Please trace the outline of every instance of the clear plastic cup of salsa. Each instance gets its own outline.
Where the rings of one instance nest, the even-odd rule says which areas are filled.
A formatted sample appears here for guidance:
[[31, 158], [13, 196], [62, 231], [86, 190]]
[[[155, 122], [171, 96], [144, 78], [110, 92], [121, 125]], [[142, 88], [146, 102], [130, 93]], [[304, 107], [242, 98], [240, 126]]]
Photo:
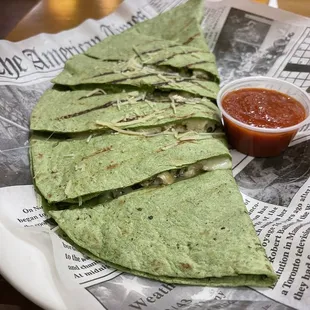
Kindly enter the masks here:
[[[278, 156], [285, 150], [300, 128], [305, 124], [310, 121], [310, 99], [307, 93], [293, 84], [279, 79], [268, 77], [249, 77], [236, 80], [227, 84], [221, 88], [217, 98], [218, 107], [221, 111], [225, 129], [230, 145], [238, 151], [245, 154], [256, 157], [265, 157]], [[277, 126], [271, 129], [272, 124], [267, 125], [268, 129], [261, 124], [255, 124], [255, 121], [241, 121], [238, 111], [243, 115], [245, 114], [250, 118], [252, 113], [255, 120], [255, 109], [265, 109], [259, 106], [260, 101], [256, 99], [254, 110], [247, 110], [247, 105], [251, 104], [251, 96], [245, 97], [248, 91], [250, 94], [252, 89], [254, 93], [262, 92], [268, 94], [270, 89], [275, 95], [274, 91], [284, 94], [287, 100], [296, 101], [303, 107], [305, 113], [303, 118], [299, 120], [296, 124], [286, 127]], [[227, 104], [233, 94], [236, 100], [247, 100], [241, 104], [242, 108], [238, 107], [238, 102], [236, 102], [237, 114], [233, 116], [231, 110]], [[275, 116], [281, 119], [287, 119], [289, 112], [281, 109], [282, 99], [277, 103], [278, 110], [273, 113], [273, 121]], [[240, 98], [235, 95], [240, 93]], [[267, 101], [263, 99], [265, 106]], [[257, 98], [261, 98], [259, 93]], [[268, 114], [265, 118], [268, 120]], [[241, 96], [243, 91], [244, 97]], [[271, 99], [270, 105], [273, 103]], [[245, 109], [247, 113], [243, 113]]]

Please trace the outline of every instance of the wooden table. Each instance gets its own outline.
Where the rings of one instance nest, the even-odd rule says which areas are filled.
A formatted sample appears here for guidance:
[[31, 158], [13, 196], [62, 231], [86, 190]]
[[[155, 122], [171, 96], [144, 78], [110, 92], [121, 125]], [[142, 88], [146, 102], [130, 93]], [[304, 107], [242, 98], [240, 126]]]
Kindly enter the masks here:
[[298, 14], [303, 15], [307, 17], [310, 17], [310, 1], [308, 0], [278, 0], [278, 4], [281, 9], [285, 10]]
[[[123, 0], [28, 0], [3, 0], [7, 2], [4, 6], [7, 10], [7, 15], [11, 14], [11, 19], [8, 18], [0, 23], [0, 27], [9, 27], [14, 25], [14, 19], [18, 18], [23, 10], [25, 15], [16, 26], [8, 35], [6, 39], [12, 41], [19, 41], [42, 32], [51, 33], [56, 33], [62, 30], [73, 28], [88, 18], [99, 19], [109, 14], [115, 10]], [[0, 310], [40, 310], [40, 308], [33, 304], [20, 294], [0, 276]], [[278, 0], [279, 7], [289, 11], [310, 17], [310, 0]], [[268, 2], [268, 0], [255, 0], [264, 3]], [[26, 14], [33, 4], [34, 6], [30, 12]]]
[[48, 33], [56, 33], [60, 31], [72, 28], [78, 25], [88, 18], [99, 19], [111, 13], [118, 7], [122, 0], [41, 0], [18, 24], [7, 37], [6, 39], [12, 41], [18, 41], [43, 32]]
[[[123, 0], [41, 0], [18, 24], [9, 34], [6, 39], [13, 41], [18, 41], [24, 39], [42, 32], [51, 33], [56, 33], [62, 30], [69, 29], [78, 25], [87, 18], [99, 19], [115, 10], [122, 1]], [[279, 7], [302, 15], [310, 17], [310, 0], [278, 0]], [[256, 0], [258, 2], [265, 3], [269, 0]]]

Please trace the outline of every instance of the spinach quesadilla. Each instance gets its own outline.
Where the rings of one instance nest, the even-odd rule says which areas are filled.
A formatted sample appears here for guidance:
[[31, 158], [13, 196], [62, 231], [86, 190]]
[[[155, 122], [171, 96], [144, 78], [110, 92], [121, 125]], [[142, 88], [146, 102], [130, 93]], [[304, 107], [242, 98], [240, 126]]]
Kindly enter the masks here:
[[[50, 202], [59, 202], [88, 195], [110, 191], [121, 190], [138, 184], [142, 186], [153, 185], [155, 178], [160, 178], [163, 184], [171, 184], [178, 178], [182, 179], [194, 176], [202, 172], [217, 169], [231, 169], [231, 157], [223, 139], [213, 137], [214, 134], [184, 135], [178, 138], [171, 134], [162, 134], [148, 137], [122, 134], [109, 134], [93, 137], [87, 142], [87, 138], [82, 138], [62, 140], [52, 138], [48, 140], [44, 137], [32, 137], [31, 144], [34, 176], [36, 185], [44, 197]], [[154, 179], [153, 183], [149, 181]]]
[[[149, 127], [152, 132], [155, 129], [162, 131], [173, 128], [180, 133], [190, 130], [200, 132], [213, 132], [221, 128], [220, 114], [217, 108], [212, 102], [205, 98], [189, 97], [185, 94], [169, 93], [165, 96], [161, 94], [133, 91], [114, 94], [105, 94], [99, 88], [91, 92], [87, 90], [65, 91], [61, 91], [52, 89], [47, 91], [41, 98], [33, 112], [31, 118], [31, 129], [39, 131], [47, 131], [61, 133], [75, 133], [93, 131], [101, 131], [109, 129], [109, 124], [119, 128], [136, 130], [143, 129], [145, 132]], [[47, 109], [50, 113], [45, 113]]]
[[232, 163], [221, 122], [219, 111], [215, 103], [219, 85], [219, 80], [214, 56], [209, 49], [200, 28], [203, 0], [191, 0], [186, 3], [151, 20], [145, 21], [118, 35], [107, 38], [81, 55], [74, 56], [67, 62], [63, 71], [53, 81], [55, 85], [41, 97], [31, 116], [31, 128], [33, 132], [31, 139], [30, 158], [35, 188], [41, 198], [44, 211], [57, 222], [65, 237], [93, 259], [104, 261], [109, 265], [123, 271], [165, 282], [195, 285], [230, 286], [271, 286], [277, 278], [267, 258], [254, 229], [231, 171]]
[[123, 196], [104, 205], [100, 205], [90, 208], [79, 208], [50, 212], [52, 216], [69, 237], [76, 243], [107, 263], [119, 266], [129, 272], [172, 283], [220, 286], [234, 286], [247, 285], [260, 286], [271, 285], [276, 278], [260, 244], [237, 187], [229, 170], [217, 170], [165, 187], [146, 189]]
[[[152, 66], [142, 63], [138, 56], [123, 63], [99, 60], [88, 57], [84, 55], [77, 55], [67, 61], [63, 72], [56, 78], [53, 81], [58, 84], [71, 86], [87, 84], [106, 85], [104, 84], [121, 85], [128, 85], [137, 87], [141, 86], [150, 87], [161, 90], [170, 90], [185, 91], [195, 95], [207, 97], [212, 99], [216, 99], [217, 94], [219, 87], [217, 82], [210, 80], [208, 73], [200, 69], [198, 73], [194, 70], [172, 71], [174, 69], [168, 68], [162, 68], [158, 65]], [[215, 63], [214, 58], [209, 61]], [[195, 60], [197, 64], [203, 62]]]

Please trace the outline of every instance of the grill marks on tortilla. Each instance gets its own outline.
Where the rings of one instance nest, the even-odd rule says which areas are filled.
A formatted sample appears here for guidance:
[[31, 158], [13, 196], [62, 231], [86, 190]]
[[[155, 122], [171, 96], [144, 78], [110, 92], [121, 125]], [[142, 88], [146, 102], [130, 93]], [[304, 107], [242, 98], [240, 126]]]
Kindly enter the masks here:
[[188, 263], [180, 263], [180, 268], [184, 270], [191, 269], [192, 269], [192, 266]]
[[[184, 55], [189, 55], [197, 53], [211, 54], [209, 53], [211, 52], [207, 51], [194, 50], [192, 51], [180, 52], [176, 52], [166, 58], [164, 58], [153, 63], [149, 63], [147, 64], [154, 65], [160, 65], [160, 64], [169, 60], [175, 57], [175, 56]], [[215, 63], [212, 61], [208, 62], [211, 63]]]
[[193, 40], [201, 35], [200, 33], [196, 33], [196, 34], [188, 38], [187, 41], [186, 41], [182, 44], [186, 45], [192, 42]]
[[[55, 120], [61, 120], [68, 119], [76, 117], [99, 110], [104, 109], [116, 104], [124, 102], [128, 102], [128, 100], [121, 100], [117, 101], [113, 100], [115, 101], [110, 101], [102, 105], [88, 109], [65, 115], [55, 118]], [[139, 118], [138, 116], [136, 117], [126, 118], [125, 122], [131, 121], [136, 119]]]
[[183, 46], [179, 44], [173, 44], [167, 47], [158, 48], [150, 50], [139, 52], [141, 56], [142, 55], [143, 55], [156, 52], [160, 51], [165, 50], [168, 48], [171, 48]]
[[[163, 76], [171, 79], [172, 80], [168, 82], [179, 82], [186, 79], [189, 80], [194, 80], [192, 79], [199, 80], [204, 80], [199, 78], [191, 76], [189, 77], [178, 74], [178, 72], [173, 73], [169, 73], [161, 71], [157, 71], [157, 72], [148, 73], [144, 74], [130, 76], [114, 80], [109, 81], [110, 84], [116, 84], [121, 82], [134, 80], [141, 79], [143, 83], [143, 78], [149, 77], [152, 76], [156, 76], [158, 77]], [[193, 66], [197, 64], [208, 63], [214, 63], [211, 61], [200, 61], [198, 62], [189, 64], [188, 67]], [[108, 74], [106, 73], [102, 73], [104, 74], [100, 74], [90, 77], [89, 79], [100, 77]], [[113, 73], [107, 73], [110, 74], [115, 74], [115, 72]], [[128, 70], [126, 70], [126, 72], [131, 72]], [[134, 70], [132, 73], [135, 74]]]
[[[55, 118], [55, 120], [62, 120], [76, 117], [92, 112], [110, 107], [119, 103], [129, 102], [128, 100], [124, 100], [118, 99], [120, 100], [112, 100], [105, 103], [99, 106], [83, 110], [73, 113], [65, 115]], [[76, 100], [79, 100], [83, 99], [82, 97], [78, 99]], [[88, 97], [83, 97], [86, 98], [90, 98]]]
[[[171, 55], [158, 60], [156, 62], [150, 63], [147, 61], [145, 62], [149, 65], [159, 65], [177, 56], [184, 55], [189, 55], [197, 53], [208, 54], [212, 54], [208, 51], [205, 51], [197, 49], [194, 50], [177, 52], [175, 52]], [[145, 55], [165, 50], [167, 50], [167, 47], [162, 47], [164, 48], [160, 48], [147, 51], [139, 52], [139, 55]], [[110, 71], [91, 76], [89, 79], [93, 78], [106, 76], [115, 74], [119, 71], [117, 70], [113, 71]], [[199, 62], [191, 64], [185, 64], [184, 67], [186, 67], [191, 68], [189, 67], [195, 64], [214, 64], [214, 61], [208, 61], [204, 60]], [[130, 72], [133, 70], [126, 69], [124, 70], [120, 70], [119, 73], [121, 74]], [[123, 78], [125, 79], [120, 79], [113, 81], [109, 82], [111, 83], [115, 83], [123, 81], [128, 79], [130, 78]], [[177, 44], [176, 44], [168, 47], [168, 48], [181, 47], [181, 45]], [[144, 77], [152, 75], [156, 75], [156, 73], [151, 73], [148, 75], [141, 75], [140, 77]], [[124, 64], [125, 62], [124, 61], [120, 61], [114, 60], [119, 64]], [[163, 72], [158, 72], [158, 73], [163, 75], [168, 74]], [[110, 60], [98, 60], [105, 62], [105, 61], [110, 62], [112, 61]], [[138, 75], [137, 77], [129, 77], [132, 79], [137, 79]], [[134, 60], [138, 61], [139, 56]], [[143, 62], [139, 65], [143, 66]]]
[[112, 163], [108, 165], [108, 167], [107, 165], [105, 169], [107, 170], [111, 170], [119, 166], [121, 164], [119, 163]]
[[107, 147], [105, 147], [96, 151], [89, 155], [82, 157], [81, 161], [82, 159], [82, 161], [90, 158], [99, 154], [113, 150], [112, 149], [112, 145], [111, 145]]
[[198, 61], [187, 65], [188, 68], [189, 66], [189, 68], [195, 65], [202, 64], [210, 64], [214, 62], [212, 61]]
[[[77, 59], [69, 60], [70, 65], [63, 71], [68, 73], [65, 79], [65, 75], [61, 74], [62, 78], [58, 81], [62, 84], [75, 85], [81, 85], [91, 83], [114, 84], [133, 81], [142, 78], [142, 84], [152, 86], [153, 82], [149, 81], [143, 81], [144, 78], [160, 75], [162, 76], [180, 79], [185, 78], [178, 70], [186, 68], [192, 70], [195, 65], [200, 65], [202, 66], [197, 69], [204, 73], [204, 79], [206, 80], [215, 79], [216, 71], [215, 61], [212, 56], [209, 60], [200, 54], [212, 55], [210, 51], [195, 47], [194, 46], [190, 48], [184, 45], [181, 51], [182, 45], [178, 44], [173, 44], [171, 45], [144, 51], [137, 51], [134, 45], [134, 49], [139, 56], [133, 56], [127, 61], [117, 61], [115, 66], [111, 66], [111, 62], [110, 59], [99, 59], [96, 61], [91, 61], [85, 71], [78, 61]], [[151, 71], [156, 70], [155, 72], [151, 72], [144, 74], [135, 75], [140, 71], [147, 70], [147, 65], [154, 65], [159, 67], [149, 68]], [[196, 55], [191, 58], [198, 58], [198, 62], [193, 59], [179, 57], [174, 63], [169, 61], [178, 56], [188, 56], [191, 55]], [[88, 68], [93, 65], [96, 67], [96, 62], [101, 64], [97, 69], [97, 73], [93, 74]], [[143, 60], [141, 56], [154, 54], [155, 53], [159, 53], [153, 57], [158, 60], [152, 61], [152, 56], [148, 59]], [[162, 66], [168, 66], [173, 73], [169, 73], [162, 70]], [[80, 70], [84, 78], [77, 78]], [[209, 65], [207, 64], [215, 65], [209, 68], [202, 65]], [[169, 49], [179, 47], [179, 49], [169, 51]], [[106, 62], [109, 67], [106, 67], [102, 64]], [[121, 77], [121, 75], [125, 75], [126, 72], [129, 76]], [[194, 78], [199, 80], [199, 77], [192, 76]], [[114, 79], [108, 77], [115, 75]], [[54, 79], [57, 83], [58, 78]], [[200, 73], [200, 79], [203, 76]], [[108, 79], [99, 79], [104, 77]], [[91, 59], [87, 56], [84, 57]], [[136, 83], [133, 84], [135, 87]], [[164, 51], [164, 53], [159, 52]]]
[[[173, 134], [166, 135], [162, 133], [152, 137], [139, 137], [120, 134], [115, 135], [109, 134], [104, 134], [93, 137], [87, 144], [86, 138], [69, 139], [61, 140], [56, 148], [54, 146], [56, 139], [46, 141], [44, 137], [32, 138], [32, 158], [35, 159], [38, 154], [48, 155], [39, 160], [33, 160], [33, 168], [34, 174], [39, 173], [45, 177], [35, 183], [43, 195], [53, 192], [53, 199], [47, 198], [50, 203], [55, 203], [91, 194], [107, 193], [116, 190], [132, 190], [131, 186], [141, 184], [146, 179], [150, 185], [165, 184], [165, 179], [170, 185], [170, 178], [174, 183], [176, 179], [180, 180], [188, 175], [192, 177], [201, 172], [208, 163], [192, 167], [192, 163], [203, 160], [204, 161], [222, 155], [227, 162], [231, 166], [229, 153], [222, 141], [211, 136], [213, 134], [199, 134], [196, 141], [188, 151], [185, 147], [185, 143], [176, 144], [161, 152], [156, 152], [161, 145], [172, 145], [176, 140]], [[52, 178], [54, 166], [57, 166], [57, 179]], [[70, 180], [74, 183], [73, 187], [68, 186], [64, 192], [64, 187]], [[162, 176], [162, 172], [170, 172], [174, 170], [171, 176], [166, 173]], [[162, 166], [162, 162], [168, 158], [167, 165]], [[71, 154], [75, 156], [64, 157], [63, 154]], [[181, 166], [182, 171], [175, 171]], [[186, 173], [189, 168], [191, 173]], [[226, 169], [228, 167], [219, 167]], [[113, 179], [111, 176], [113, 171]]]
[[94, 77], [105, 76], [115, 74], [115, 72], [113, 71], [108, 71], [110, 72], [106, 72], [96, 75], [92, 76]]
[[[127, 99], [112, 100], [105, 103], [101, 105], [91, 108], [79, 111], [73, 113], [60, 116], [54, 119], [59, 121], [77, 117], [96, 111], [104, 109], [121, 104], [121, 103], [134, 104], [138, 102], [144, 100], [139, 96], [133, 96], [129, 98], [137, 101], [130, 101]], [[157, 101], [150, 101], [148, 98], [147, 100], [154, 104], [154, 109], [153, 113], [163, 113], [156, 109], [156, 103], [166, 103], [170, 106], [161, 111], [170, 110], [172, 101], [171, 99], [167, 99], [160, 97], [157, 100], [156, 96], [151, 99]], [[143, 118], [150, 116], [150, 113], [145, 113], [147, 114], [131, 116], [126, 116], [122, 119], [116, 123], [123, 123]], [[176, 107], [186, 104], [186, 97], [184, 102], [175, 102], [174, 105]], [[193, 113], [188, 115], [184, 115], [181, 117], [174, 117], [180, 119], [184, 119], [190, 117]], [[83, 96], [76, 100], [88, 99], [90, 96]], [[106, 94], [99, 94], [97, 93], [92, 95], [93, 96], [103, 96]], [[169, 82], [163, 82], [165, 83], [160, 83], [160, 85], [169, 85]], [[198, 102], [194, 104], [200, 104]], [[198, 99], [202, 100], [199, 97]], [[130, 94], [127, 95], [130, 96]]]
[[56, 120], [60, 120], [72, 118], [86, 114], [94, 111], [102, 109], [107, 108], [118, 102], [116, 101], [111, 101], [99, 106], [84, 110], [70, 114], [64, 115], [60, 117], [56, 118]]
[[159, 74], [157, 73], [147, 73], [149, 74], [137, 75], [139, 76], [128, 77], [124, 78], [111, 81], [109, 82], [112, 84], [113, 84], [129, 80], [134, 80], [147, 77], [150, 76], [156, 76]]
[[[212, 100], [216, 96], [216, 92], [215, 92], [210, 88], [198, 82], [204, 82], [203, 80], [193, 79], [192, 79], [188, 81], [181, 80], [177, 81], [178, 80], [173, 81], [161, 82], [155, 83], [152, 85], [161, 87], [163, 86], [167, 86], [166, 88], [170, 89], [174, 89], [173, 85], [177, 84], [181, 84], [181, 86], [183, 86], [182, 83], [185, 82], [190, 83], [197, 86], [202, 88], [208, 91], [209, 93], [210, 94], [204, 96]], [[208, 82], [212, 83], [211, 81]], [[194, 93], [193, 90], [192, 93]], [[189, 92], [191, 92], [190, 90]]]

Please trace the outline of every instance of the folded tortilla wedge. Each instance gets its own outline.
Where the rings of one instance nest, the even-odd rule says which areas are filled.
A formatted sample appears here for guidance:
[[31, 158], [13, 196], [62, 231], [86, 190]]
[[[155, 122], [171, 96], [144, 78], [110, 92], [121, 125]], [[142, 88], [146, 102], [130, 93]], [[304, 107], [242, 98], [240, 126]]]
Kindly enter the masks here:
[[139, 91], [135, 91], [107, 94], [99, 88], [92, 91], [85, 90], [67, 91], [63, 91], [52, 89], [45, 92], [33, 110], [31, 117], [31, 130], [46, 131], [61, 133], [75, 133], [91, 131], [99, 131], [110, 129], [109, 125], [124, 129], [138, 130], [141, 129], [154, 131], [155, 127], [159, 131], [163, 131], [173, 127], [178, 133], [191, 130], [199, 132], [212, 132], [221, 127], [220, 115], [217, 106], [205, 98], [185, 97], [181, 94], [171, 93], [166, 96], [160, 94], [156, 95]]
[[194, 178], [175, 183], [169, 186], [145, 189], [127, 194], [103, 205], [98, 205], [94, 207], [74, 208], [61, 211], [50, 211], [51, 215], [72, 241], [99, 259], [116, 268], [135, 274], [170, 283], [177, 283], [195, 285], [226, 286], [265, 286], [272, 285], [277, 279], [256, 234], [230, 170], [218, 170], [205, 173]]
[[[141, 64], [138, 56], [132, 58], [125, 62], [115, 62], [99, 60], [91, 58], [86, 55], [76, 55], [67, 61], [64, 70], [52, 81], [55, 83], [70, 86], [94, 84], [103, 86], [108, 84], [119, 85], [128, 85], [138, 87], [140, 86], [153, 88], [161, 90], [168, 90], [185, 91], [194, 95], [208, 97], [206, 98], [215, 99], [219, 89], [218, 82], [211, 80], [207, 74], [209, 72], [197, 74], [192, 71], [183, 73], [178, 71], [173, 71], [169, 69], [163, 69], [158, 66], [150, 66]], [[214, 56], [209, 63], [215, 64]], [[187, 67], [181, 63], [180, 66], [184, 68]], [[186, 59], [184, 55], [181, 58]], [[201, 63], [198, 59], [197, 63]]]
[[173, 183], [174, 181], [192, 177], [202, 172], [217, 169], [231, 169], [231, 157], [222, 134], [186, 134], [177, 138], [172, 133], [149, 136], [141, 132], [140, 135], [116, 134], [99, 135], [92, 138], [59, 139], [53, 138], [47, 140], [46, 137], [36, 136], [31, 137], [31, 149], [32, 167], [36, 186], [48, 202], [53, 203], [87, 196], [106, 192], [110, 192], [113, 197], [118, 196], [120, 192], [129, 192], [133, 188]]
[[87, 50], [84, 54], [95, 59], [118, 61], [122, 60], [125, 61], [137, 55], [143, 64], [155, 64], [160, 67], [167, 66], [177, 68], [190, 65], [190, 69], [200, 69], [211, 74], [218, 79], [218, 73], [214, 56], [210, 51], [200, 26], [203, 12], [203, 1], [199, 0], [191, 0], [184, 4], [162, 14], [154, 18], [138, 24], [126, 31], [118, 35], [111, 36]]
[[[103, 86], [108, 84], [141, 87], [149, 87], [166, 91], [170, 90], [183, 91], [199, 96], [215, 99], [218, 89], [218, 74], [214, 56], [209, 50], [199, 25], [202, 17], [202, 1], [194, 0], [174, 9], [173, 12], [167, 12], [151, 20], [145, 21], [118, 35], [107, 38], [83, 54], [72, 57], [66, 64], [63, 72], [54, 79], [53, 83], [71, 86], [95, 84]], [[170, 24], [173, 19], [173, 26]]]

